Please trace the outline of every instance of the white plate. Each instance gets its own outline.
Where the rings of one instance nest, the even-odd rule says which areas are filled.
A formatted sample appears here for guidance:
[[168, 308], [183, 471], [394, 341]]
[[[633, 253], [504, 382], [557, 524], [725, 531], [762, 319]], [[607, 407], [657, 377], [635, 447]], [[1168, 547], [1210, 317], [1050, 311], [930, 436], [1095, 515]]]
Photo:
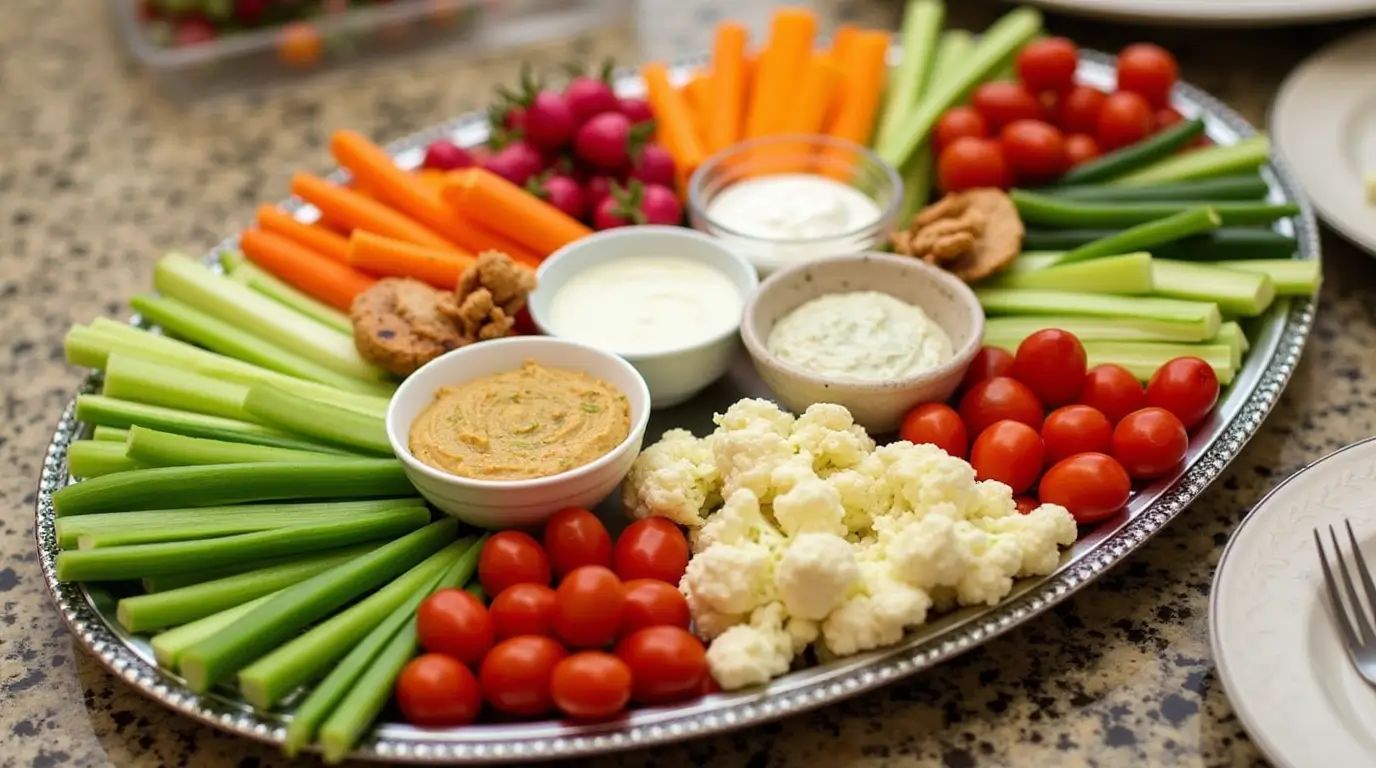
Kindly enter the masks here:
[[1376, 253], [1376, 205], [1367, 202], [1363, 182], [1363, 172], [1376, 171], [1376, 28], [1347, 37], [1317, 52], [1288, 76], [1272, 106], [1269, 129], [1278, 152], [1287, 161], [1322, 219], [1344, 236], [1370, 252]]
[[1363, 682], [1349, 663], [1329, 614], [1312, 532], [1315, 527], [1337, 526], [1343, 543], [1342, 519], [1350, 519], [1368, 563], [1376, 563], [1376, 437], [1337, 451], [1293, 475], [1266, 496], [1243, 522], [1225, 548], [1213, 584], [1210, 613], [1211, 644], [1220, 679], [1241, 721], [1265, 754], [1276, 766], [1376, 766], [1376, 691]]
[[1315, 22], [1357, 17], [1376, 14], [1376, 1], [1372, 0], [1026, 0], [1031, 4], [1050, 10], [1079, 15], [1130, 21], [1155, 22], [1180, 22], [1202, 24], [1232, 24], [1265, 25], [1293, 22]]

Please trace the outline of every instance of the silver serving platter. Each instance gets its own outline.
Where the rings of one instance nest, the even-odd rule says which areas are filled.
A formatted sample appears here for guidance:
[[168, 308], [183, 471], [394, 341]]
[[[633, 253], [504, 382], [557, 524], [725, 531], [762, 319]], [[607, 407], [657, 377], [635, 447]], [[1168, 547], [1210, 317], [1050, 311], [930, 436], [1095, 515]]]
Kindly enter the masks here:
[[[421, 730], [394, 721], [379, 724], [352, 756], [394, 762], [483, 764], [581, 756], [667, 743], [762, 723], [845, 699], [927, 669], [1041, 614], [1115, 565], [1183, 511], [1235, 458], [1275, 404], [1298, 361], [1314, 317], [1315, 299], [1280, 301], [1247, 329], [1253, 345], [1245, 364], [1214, 413], [1193, 438], [1183, 471], [1136, 493], [1125, 512], [1097, 526], [1072, 547], [1053, 576], [1018, 583], [1012, 595], [995, 608], [959, 610], [913, 632], [900, 645], [824, 664], [798, 669], [760, 689], [711, 695], [683, 706], [635, 710], [614, 722], [574, 725], [560, 721], [477, 725], [450, 730]], [[228, 732], [275, 744], [282, 740], [291, 702], [277, 712], [256, 712], [228, 689], [198, 696], [177, 677], [157, 667], [146, 638], [128, 634], [115, 622], [115, 594], [106, 589], [56, 581], [54, 568], [57, 551], [51, 494], [69, 482], [65, 458], [69, 442], [83, 434], [84, 426], [74, 419], [74, 401], [63, 412], [45, 459], [36, 504], [36, 539], [44, 576], [57, 607], [76, 638], [112, 672], [169, 708]], [[711, 415], [743, 396], [769, 396], [744, 354], [728, 375], [688, 405], [653, 414], [650, 435], [678, 425], [702, 434], [712, 429]], [[1176, 106], [1188, 116], [1202, 115], [1213, 140], [1227, 145], [1255, 132], [1243, 118], [1200, 90], [1183, 84], [1176, 91]], [[471, 146], [487, 140], [484, 115], [468, 114], [397, 141], [388, 148], [403, 166], [417, 166], [426, 143], [443, 136]], [[1302, 214], [1278, 225], [1296, 236], [1300, 258], [1320, 259], [1316, 220], [1288, 171], [1276, 160], [1267, 169], [1273, 201], [1298, 201]], [[1113, 57], [1085, 52], [1080, 75], [1094, 86], [1113, 86]], [[622, 95], [635, 95], [644, 86], [628, 71], [617, 80]], [[307, 220], [315, 214], [298, 199], [283, 204]], [[608, 521], [620, 516], [614, 498], [601, 509]], [[232, 237], [205, 256], [210, 263], [219, 251], [237, 247]], [[83, 393], [99, 387], [97, 373], [84, 380]], [[676, 62], [681, 77], [701, 58]]]

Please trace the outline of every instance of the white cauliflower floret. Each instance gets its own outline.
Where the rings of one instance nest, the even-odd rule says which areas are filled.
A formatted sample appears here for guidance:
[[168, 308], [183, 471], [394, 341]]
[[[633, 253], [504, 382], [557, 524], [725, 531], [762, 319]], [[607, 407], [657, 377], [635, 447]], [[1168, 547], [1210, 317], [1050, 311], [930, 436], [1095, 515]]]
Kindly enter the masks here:
[[913, 515], [877, 518], [875, 524], [879, 543], [883, 548], [883, 554], [900, 578], [917, 588], [927, 590], [940, 586], [955, 586], [970, 566], [967, 551], [957, 545], [956, 526], [968, 523], [958, 522], [945, 515], [932, 514], [921, 518]]
[[804, 533], [793, 538], [784, 551], [774, 570], [776, 590], [789, 614], [794, 617], [810, 620], [822, 620], [847, 598], [859, 575], [852, 544], [839, 536], [823, 533]]
[[1073, 518], [1065, 508], [1054, 504], [1042, 504], [1027, 515], [1012, 514], [1007, 516], [978, 518], [971, 522], [988, 533], [1007, 536], [1017, 542], [1022, 552], [1021, 564], [1016, 574], [1018, 578], [1047, 575], [1053, 572], [1060, 563], [1060, 547], [1067, 547], [1074, 543], [1079, 532]]
[[707, 650], [706, 657], [709, 669], [713, 677], [724, 690], [732, 690], [766, 683], [771, 679], [787, 672], [795, 655], [794, 637], [785, 627], [785, 613], [781, 604], [773, 603], [753, 612], [750, 623], [733, 626], [714, 640]]
[[875, 449], [875, 442], [860, 426], [855, 424], [852, 415], [845, 407], [834, 404], [813, 404], [793, 424], [790, 442], [798, 453], [809, 454], [815, 468], [819, 471], [832, 468], [841, 469], [854, 466]]
[[1014, 538], [1003, 536], [992, 536], [967, 521], [956, 524], [957, 547], [964, 551], [970, 566], [955, 586], [958, 600], [963, 606], [982, 604], [995, 605], [1012, 590], [1013, 578], [1022, 565], [1022, 549]]
[[832, 612], [822, 625], [822, 635], [828, 650], [838, 655], [843, 656], [893, 644], [900, 640], [907, 628], [924, 624], [932, 601], [927, 593], [908, 584], [896, 577], [888, 563], [881, 559], [866, 559], [861, 566], [863, 574], [863, 591]]
[[796, 420], [794, 415], [781, 409], [774, 402], [763, 399], [753, 398], [740, 400], [729, 407], [727, 411], [714, 417], [719, 433], [747, 430], [761, 430], [770, 431], [782, 437], [789, 437]]
[[825, 480], [836, 489], [845, 512], [844, 524], [851, 533], [858, 534], [871, 527], [873, 520], [877, 517], [889, 514], [893, 507], [893, 496], [885, 475], [885, 463], [872, 452], [853, 467], [830, 473]]
[[965, 518], [965, 511], [980, 503], [973, 468], [962, 459], [951, 457], [935, 445], [899, 442], [878, 448], [875, 453], [885, 464], [885, 475], [897, 506], [923, 514], [943, 514], [959, 519]]
[[785, 536], [763, 515], [757, 496], [748, 489], [739, 489], [729, 496], [720, 510], [710, 516], [702, 527], [690, 532], [690, 538], [694, 552], [700, 552], [716, 544], [727, 544], [756, 543], [772, 548], [783, 542]]
[[703, 524], [702, 513], [720, 490], [720, 478], [712, 451], [707, 441], [696, 438], [687, 430], [673, 429], [665, 432], [660, 440], [642, 451], [633, 464], [622, 488], [622, 503], [630, 516], [638, 519], [653, 516], [665, 517], [680, 525], [692, 527]]
[[803, 652], [806, 648], [817, 640], [820, 634], [820, 624], [816, 621], [795, 617], [788, 619], [785, 629], [792, 642], [793, 652], [795, 656]]
[[724, 498], [728, 498], [738, 490], [743, 488], [752, 491], [763, 503], [772, 499], [771, 475], [775, 468], [796, 458], [786, 438], [772, 431], [764, 429], [742, 429], [744, 430], [715, 433], [711, 442], [716, 469], [722, 480], [721, 493]]
[[844, 522], [845, 514], [838, 491], [829, 482], [817, 477], [808, 454], [799, 454], [792, 460], [776, 467], [770, 475], [775, 494], [771, 505], [774, 517], [783, 533], [791, 536], [807, 532], [845, 536], [848, 532]]
[[690, 613], [693, 618], [693, 629], [698, 636], [707, 641], [711, 641], [732, 627], [747, 621], [749, 617], [749, 613], [735, 614], [721, 613], [704, 604], [697, 594], [686, 588], [686, 583], [681, 580], [680, 589], [685, 596]]
[[773, 576], [774, 553], [770, 548], [751, 543], [736, 545], [717, 544], [703, 550], [691, 558], [680, 584], [681, 590], [687, 595], [691, 594], [699, 604], [719, 613], [732, 614], [746, 613], [774, 599]]
[[1018, 516], [1016, 502], [1011, 488], [1004, 483], [994, 480], [985, 480], [976, 483], [976, 492], [978, 499], [978, 503], [967, 511], [966, 519], [985, 518], [998, 518], [1014, 516]]

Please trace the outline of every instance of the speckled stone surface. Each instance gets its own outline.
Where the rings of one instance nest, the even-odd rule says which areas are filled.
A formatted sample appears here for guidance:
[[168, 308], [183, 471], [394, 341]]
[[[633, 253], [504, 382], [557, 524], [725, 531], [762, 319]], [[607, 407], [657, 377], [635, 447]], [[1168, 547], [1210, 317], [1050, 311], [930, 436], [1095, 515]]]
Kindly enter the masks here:
[[[283, 197], [291, 171], [328, 167], [324, 138], [331, 128], [349, 126], [385, 140], [481, 104], [491, 83], [515, 77], [517, 55], [462, 62], [440, 55], [185, 110], [163, 101], [125, 58], [91, 0], [9, 0], [0, 19], [0, 494], [0, 765], [260, 766], [282, 764], [271, 749], [217, 733], [143, 699], [75, 646], [48, 600], [34, 557], [31, 495], [51, 428], [82, 374], [64, 364], [60, 341], [67, 325], [99, 315], [123, 317], [127, 297], [148, 287], [155, 256], [171, 247], [200, 251], [248, 220], [256, 203]], [[1335, 448], [1374, 433], [1376, 390], [1360, 372], [1376, 364], [1376, 264], [1339, 239], [1327, 236], [1324, 299], [1311, 345], [1278, 408], [1227, 474], [1172, 526], [1111, 574], [1050, 614], [944, 667], [876, 693], [767, 727], [675, 747], [590, 761], [593, 766], [1159, 765], [1227, 766], [1263, 763], [1230, 709], [1210, 662], [1206, 618], [1211, 573], [1230, 531], [1253, 504], [1282, 477]], [[1182, 57], [1185, 76], [1259, 123], [1282, 75], [1304, 55], [1343, 31], [1340, 26], [1278, 32], [1138, 30], [1053, 17], [1051, 28], [1105, 50], [1142, 37], [1166, 43]], [[648, 35], [657, 52], [690, 49], [704, 41], [719, 4], [678, 4], [673, 19]], [[610, 32], [524, 55], [547, 66], [568, 55], [633, 55], [631, 37]], [[832, 17], [893, 26], [898, 2], [826, 5]], [[952, 13], [957, 24], [979, 29], [1001, 9], [997, 4], [963, 0]]]

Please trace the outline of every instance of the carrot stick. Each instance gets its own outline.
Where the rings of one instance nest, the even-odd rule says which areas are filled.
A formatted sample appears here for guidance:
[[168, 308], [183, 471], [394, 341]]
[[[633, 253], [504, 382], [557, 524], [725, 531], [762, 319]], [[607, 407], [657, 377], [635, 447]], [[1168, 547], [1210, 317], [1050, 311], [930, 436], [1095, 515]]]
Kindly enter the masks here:
[[712, 57], [712, 75], [709, 108], [706, 113], [706, 129], [704, 139], [704, 151], [708, 153], [719, 152], [740, 139], [748, 73], [746, 50], [748, 33], [742, 25], [732, 22], [723, 22], [717, 26]]
[[697, 72], [685, 85], [682, 90], [685, 100], [688, 105], [700, 146], [704, 146], [705, 155], [705, 137], [708, 117], [712, 111], [712, 76], [702, 72]]
[[661, 141], [674, 158], [679, 176], [687, 178], [704, 159], [704, 153], [692, 120], [692, 113], [683, 95], [670, 84], [668, 69], [661, 61], [642, 65], [641, 74], [646, 83], [648, 100], [655, 116], [657, 130]]
[[430, 247], [453, 250], [454, 246], [430, 229], [385, 204], [310, 174], [298, 173], [292, 178], [291, 192], [315, 205], [329, 220], [344, 223], [352, 229], [360, 229]]
[[796, 79], [808, 57], [812, 54], [817, 27], [817, 15], [807, 9], [784, 7], [774, 12], [768, 46], [761, 59], [755, 79], [755, 85], [746, 119], [745, 137], [752, 138], [781, 133], [785, 124], [792, 100], [796, 95]]
[[446, 178], [446, 172], [432, 169], [423, 169], [416, 172], [417, 179], [423, 187], [437, 195], [442, 188]]
[[847, 24], [839, 27], [833, 37], [831, 53], [835, 56], [838, 62], [845, 62], [853, 51], [856, 43], [860, 40], [863, 30], [855, 25]]
[[864, 145], [868, 144], [874, 125], [887, 71], [886, 60], [891, 41], [886, 33], [874, 31], [860, 32], [852, 48], [841, 63], [845, 78], [842, 90], [842, 102], [836, 112], [835, 119], [826, 129], [830, 135]]
[[442, 192], [442, 199], [455, 209], [482, 221], [486, 228], [499, 235], [512, 239], [543, 257], [576, 240], [591, 234], [588, 227], [521, 188], [486, 170], [474, 168], [463, 171], [459, 177], [450, 179]]
[[355, 297], [375, 283], [374, 279], [345, 264], [316, 252], [276, 233], [258, 229], [248, 229], [241, 233], [240, 246], [248, 260], [301, 291], [341, 311], [348, 312]]
[[461, 273], [476, 260], [471, 254], [457, 254], [453, 252], [428, 248], [362, 231], [355, 231], [348, 240], [347, 262], [358, 269], [385, 276], [414, 278], [445, 290], [455, 290]]
[[789, 108], [783, 128], [785, 133], [813, 134], [822, 132], [824, 120], [829, 106], [841, 80], [841, 71], [829, 54], [820, 54], [810, 57], [797, 90], [797, 99]]
[[256, 220], [260, 229], [285, 237], [309, 249], [340, 262], [345, 262], [348, 243], [347, 238], [320, 224], [307, 224], [299, 221], [289, 214], [271, 205], [264, 204], [258, 208]]

